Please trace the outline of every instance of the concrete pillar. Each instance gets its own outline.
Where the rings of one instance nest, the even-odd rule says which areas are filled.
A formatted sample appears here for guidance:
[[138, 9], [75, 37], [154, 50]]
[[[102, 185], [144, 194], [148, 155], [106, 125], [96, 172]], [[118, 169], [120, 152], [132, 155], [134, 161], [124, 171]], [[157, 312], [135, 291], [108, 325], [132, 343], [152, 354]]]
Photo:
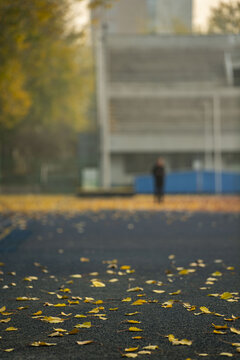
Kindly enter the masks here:
[[225, 52], [224, 57], [225, 64], [225, 68], [227, 80], [227, 82], [229, 86], [233, 86], [234, 85], [233, 68], [232, 63], [232, 59], [231, 54]]
[[106, 30], [100, 28], [97, 38], [96, 58], [97, 84], [97, 98], [98, 118], [100, 133], [100, 180], [102, 188], [109, 188], [111, 185], [111, 172], [110, 168], [111, 164], [110, 155], [110, 144], [109, 121], [109, 108], [107, 90], [106, 62]]

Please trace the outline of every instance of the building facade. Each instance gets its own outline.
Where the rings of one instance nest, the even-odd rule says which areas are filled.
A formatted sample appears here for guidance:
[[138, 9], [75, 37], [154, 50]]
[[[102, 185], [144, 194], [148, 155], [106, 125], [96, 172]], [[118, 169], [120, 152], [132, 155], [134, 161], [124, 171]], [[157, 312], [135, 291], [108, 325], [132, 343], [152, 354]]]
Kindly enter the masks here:
[[218, 172], [225, 170], [240, 170], [240, 35], [157, 35], [123, 35], [106, 32], [98, 35], [96, 49], [97, 71], [98, 115], [100, 130], [101, 178], [103, 187], [131, 185], [136, 175], [149, 173], [154, 162], [159, 155], [164, 156], [168, 171], [199, 169], [212, 169]]
[[99, 7], [91, 12], [91, 17], [94, 24], [93, 31], [95, 33], [104, 26], [107, 27], [109, 34], [143, 34], [156, 33], [160, 34], [175, 33], [190, 33], [192, 30], [192, 13], [193, 9], [192, 0], [114, 0], [110, 8]]

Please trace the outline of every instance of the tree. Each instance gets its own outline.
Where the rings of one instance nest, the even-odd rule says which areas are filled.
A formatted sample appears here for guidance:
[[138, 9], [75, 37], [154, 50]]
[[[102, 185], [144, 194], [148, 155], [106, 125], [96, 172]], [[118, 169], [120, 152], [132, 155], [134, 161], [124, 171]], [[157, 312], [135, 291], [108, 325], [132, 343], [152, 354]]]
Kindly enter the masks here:
[[37, 163], [59, 159], [63, 156], [67, 157], [74, 156], [76, 152], [78, 131], [88, 126], [87, 113], [93, 90], [93, 74], [91, 53], [88, 47], [83, 42], [75, 41], [83, 35], [76, 32], [69, 32], [66, 22], [69, 0], [0, 0], [0, 61], [1, 65], [0, 74], [0, 157], [2, 168], [0, 172], [1, 177], [7, 173], [13, 174], [15, 170], [14, 158], [22, 159], [21, 163], [26, 163], [23, 167], [27, 173], [31, 172]]
[[238, 0], [239, 1], [235, 1], [227, 2], [221, 1], [218, 7], [212, 9], [211, 15], [209, 21], [209, 32], [212, 33], [236, 34], [240, 34], [240, 1]]

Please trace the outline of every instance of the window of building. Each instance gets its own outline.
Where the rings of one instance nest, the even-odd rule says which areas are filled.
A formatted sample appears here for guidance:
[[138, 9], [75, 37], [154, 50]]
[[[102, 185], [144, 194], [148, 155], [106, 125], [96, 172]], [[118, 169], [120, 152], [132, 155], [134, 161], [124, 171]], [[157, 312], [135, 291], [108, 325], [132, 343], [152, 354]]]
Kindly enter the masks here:
[[240, 86], [240, 66], [238, 67], [233, 68], [233, 78], [234, 86]]

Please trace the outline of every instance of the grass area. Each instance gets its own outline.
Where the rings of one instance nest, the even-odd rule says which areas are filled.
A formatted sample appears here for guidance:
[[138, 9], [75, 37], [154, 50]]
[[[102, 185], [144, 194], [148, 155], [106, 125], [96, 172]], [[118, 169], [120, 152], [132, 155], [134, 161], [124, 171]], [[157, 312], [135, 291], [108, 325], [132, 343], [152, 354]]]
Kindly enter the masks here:
[[240, 213], [240, 196], [221, 196], [171, 195], [165, 196], [164, 201], [159, 204], [154, 201], [153, 196], [149, 195], [138, 195], [128, 198], [123, 197], [105, 198], [80, 198], [75, 196], [61, 195], [0, 195], [0, 213], [19, 212], [24, 213], [55, 212], [60, 213], [71, 212], [71, 213], [87, 211], [116, 210], [135, 211], [140, 210], [163, 211], [181, 211], [220, 212]]

